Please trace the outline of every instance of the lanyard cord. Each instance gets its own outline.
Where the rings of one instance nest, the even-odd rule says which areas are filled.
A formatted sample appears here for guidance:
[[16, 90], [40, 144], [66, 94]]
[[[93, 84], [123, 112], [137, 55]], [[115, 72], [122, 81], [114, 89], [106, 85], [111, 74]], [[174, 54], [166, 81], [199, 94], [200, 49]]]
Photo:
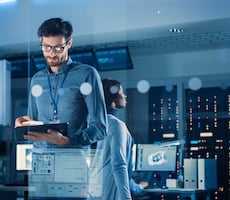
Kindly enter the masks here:
[[[57, 90], [56, 100], [55, 102], [55, 98], [53, 94], [52, 95], [52, 91], [50, 77], [48, 74], [48, 79], [49, 91], [51, 100], [53, 104], [53, 108], [54, 116], [58, 115], [57, 114], [58, 104], [60, 94], [59, 96], [58, 92]], [[62, 81], [61, 85], [59, 89], [62, 89], [65, 81], [67, 77], [68, 71], [65, 73], [64, 79]]]

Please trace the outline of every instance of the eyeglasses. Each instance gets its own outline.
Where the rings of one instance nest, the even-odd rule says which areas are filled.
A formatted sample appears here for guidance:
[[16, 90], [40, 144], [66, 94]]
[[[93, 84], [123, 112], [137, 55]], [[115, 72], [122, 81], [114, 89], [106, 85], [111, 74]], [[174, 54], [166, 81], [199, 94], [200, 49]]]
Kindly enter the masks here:
[[46, 52], [50, 52], [51, 50], [55, 53], [62, 53], [67, 45], [68, 43], [68, 42], [67, 40], [64, 44], [56, 46], [44, 45], [40, 44], [40, 46], [42, 50], [42, 51]]

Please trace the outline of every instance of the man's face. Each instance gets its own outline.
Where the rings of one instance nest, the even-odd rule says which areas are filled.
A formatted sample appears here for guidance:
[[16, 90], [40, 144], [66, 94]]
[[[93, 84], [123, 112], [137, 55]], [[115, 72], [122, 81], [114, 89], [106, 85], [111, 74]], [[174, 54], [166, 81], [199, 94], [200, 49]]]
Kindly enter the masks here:
[[58, 67], [63, 65], [68, 59], [68, 49], [71, 47], [72, 43], [72, 39], [71, 39], [68, 41], [65, 40], [64, 36], [61, 35], [59, 36], [42, 37], [41, 40], [41, 46], [43, 53], [45, 59], [47, 63], [50, 67]]

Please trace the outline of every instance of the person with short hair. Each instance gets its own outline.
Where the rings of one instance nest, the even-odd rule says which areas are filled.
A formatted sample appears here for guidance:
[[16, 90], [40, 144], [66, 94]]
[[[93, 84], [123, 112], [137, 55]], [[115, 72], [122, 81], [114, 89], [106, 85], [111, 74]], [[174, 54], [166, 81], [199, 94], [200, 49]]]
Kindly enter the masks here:
[[[102, 139], [106, 136], [107, 122], [105, 105], [102, 85], [100, 77], [98, 73], [94, 67], [81, 63], [73, 62], [69, 55], [69, 51], [73, 42], [72, 36], [73, 30], [71, 23], [60, 18], [50, 18], [43, 22], [38, 29], [38, 35], [40, 39], [40, 46], [47, 64], [46, 68], [39, 71], [32, 77], [29, 97], [28, 116], [18, 117], [15, 121], [15, 127], [25, 125], [25, 121], [28, 126], [31, 120], [40, 121], [47, 123], [52, 123], [69, 122], [67, 137], [58, 131], [50, 130], [46, 133], [32, 132], [23, 136], [24, 138], [34, 142], [34, 146], [45, 148], [63, 146], [74, 146], [81, 147], [90, 145]], [[36, 89], [42, 93], [36, 95]], [[82, 90], [88, 87], [88, 91]]]
[[[41, 153], [43, 149], [54, 149], [58, 151], [56, 148], [65, 147], [70, 149], [73, 148], [83, 152], [83, 149], [89, 150], [91, 144], [104, 139], [107, 134], [107, 125], [106, 108], [104, 98], [103, 89], [100, 76], [94, 67], [88, 65], [73, 61], [69, 55], [69, 51], [73, 42], [72, 36], [73, 30], [71, 23], [60, 18], [51, 18], [44, 21], [38, 29], [38, 35], [40, 39], [40, 46], [47, 64], [47, 67], [35, 73], [31, 80], [30, 90], [28, 104], [28, 115], [19, 117], [15, 121], [15, 127], [19, 126], [32, 125], [39, 121], [45, 124], [56, 123], [68, 123], [68, 131], [66, 135], [56, 130], [48, 129], [48, 132], [29, 132], [23, 135], [24, 139], [33, 142], [33, 147]], [[84, 171], [84, 173], [77, 172], [79, 176], [86, 173], [88, 169], [87, 161], [82, 152], [82, 158], [74, 164]], [[86, 183], [79, 190], [73, 199], [87, 199], [87, 188], [91, 186]], [[36, 196], [47, 195], [48, 194], [39, 194], [47, 191], [48, 185], [39, 181], [36, 185], [37, 191], [35, 188]], [[68, 193], [64, 194], [60, 197], [58, 191], [51, 194], [57, 199], [68, 199]], [[79, 182], [69, 182], [74, 186]], [[82, 179], [89, 179], [89, 177], [83, 177]], [[63, 174], [63, 179], [66, 179], [65, 174]], [[82, 169], [82, 166], [87, 166], [86, 168]], [[44, 166], [35, 166], [42, 168]], [[45, 199], [49, 199], [48, 195]], [[85, 195], [82, 197], [82, 192]]]

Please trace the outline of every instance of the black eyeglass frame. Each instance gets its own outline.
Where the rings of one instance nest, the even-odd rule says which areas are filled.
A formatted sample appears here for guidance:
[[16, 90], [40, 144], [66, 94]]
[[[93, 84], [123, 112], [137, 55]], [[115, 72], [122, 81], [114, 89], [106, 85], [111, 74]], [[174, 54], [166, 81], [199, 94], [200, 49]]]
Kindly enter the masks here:
[[42, 50], [42, 51], [46, 52], [50, 52], [53, 51], [55, 53], [62, 53], [67, 45], [68, 45], [69, 40], [67, 40], [64, 44], [55, 46], [46, 45], [40, 44], [40, 46]]

